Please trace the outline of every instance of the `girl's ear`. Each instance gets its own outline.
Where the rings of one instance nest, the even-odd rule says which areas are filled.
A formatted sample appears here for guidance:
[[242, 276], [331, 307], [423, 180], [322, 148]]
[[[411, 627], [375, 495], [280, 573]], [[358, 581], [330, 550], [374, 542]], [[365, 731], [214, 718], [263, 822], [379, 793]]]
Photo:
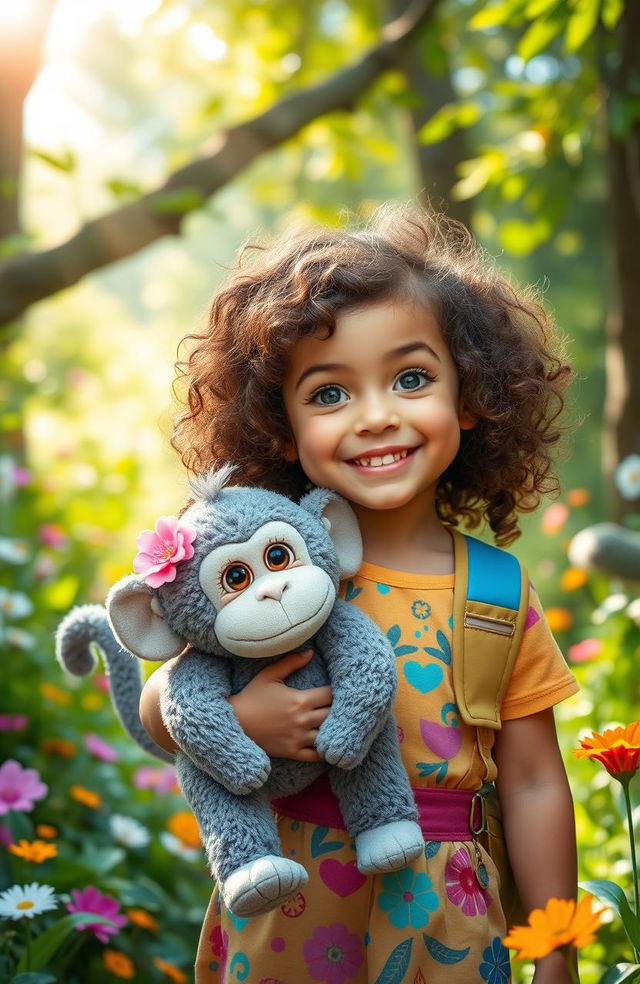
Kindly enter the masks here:
[[293, 441], [288, 441], [284, 443], [283, 453], [283, 457], [285, 461], [290, 462], [295, 462], [298, 458], [297, 450]]
[[466, 409], [461, 397], [459, 404], [458, 415], [459, 425], [461, 430], [469, 430], [476, 426], [478, 420], [477, 416]]

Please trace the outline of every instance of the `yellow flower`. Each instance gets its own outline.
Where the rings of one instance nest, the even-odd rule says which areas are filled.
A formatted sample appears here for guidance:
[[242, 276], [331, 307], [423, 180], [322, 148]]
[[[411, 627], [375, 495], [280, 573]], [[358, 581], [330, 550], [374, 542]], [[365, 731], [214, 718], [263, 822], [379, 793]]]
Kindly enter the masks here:
[[17, 844], [13, 844], [9, 845], [9, 851], [13, 854], [33, 863], [39, 864], [50, 858], [57, 856], [58, 851], [56, 846], [45, 842], [41, 840], [29, 841], [23, 839]]
[[104, 705], [104, 700], [102, 696], [98, 694], [87, 694], [81, 698], [81, 706], [86, 710], [92, 711], [100, 709]]
[[118, 977], [125, 979], [133, 979], [135, 972], [135, 968], [131, 959], [125, 954], [119, 951], [109, 949], [105, 949], [103, 953], [103, 960], [107, 969]]
[[40, 838], [49, 839], [55, 839], [58, 835], [58, 830], [54, 826], [46, 824], [38, 824], [35, 829], [36, 832]]
[[71, 702], [72, 699], [70, 693], [47, 682], [43, 682], [40, 686], [40, 691], [43, 697], [60, 706], [68, 706]]
[[78, 802], [91, 808], [96, 809], [102, 805], [102, 799], [99, 794], [80, 785], [72, 785], [69, 791], [72, 798]]
[[561, 586], [564, 590], [569, 591], [575, 590], [585, 585], [588, 579], [586, 572], [577, 568], [570, 567], [562, 573], [561, 582]]
[[595, 937], [595, 932], [602, 922], [602, 918], [605, 908], [593, 909], [594, 896], [587, 894], [577, 903], [573, 900], [550, 898], [544, 909], [537, 909], [531, 912], [528, 918], [528, 925], [512, 927], [508, 935], [502, 940], [504, 945], [517, 951], [515, 956], [520, 959], [534, 959], [541, 958], [562, 947], [568, 945], [578, 949], [592, 942]]
[[559, 632], [568, 630], [573, 625], [573, 617], [569, 609], [552, 607], [546, 610], [546, 617], [550, 628], [552, 632]]
[[66, 739], [50, 738], [46, 738], [41, 741], [40, 746], [46, 753], [59, 755], [64, 758], [71, 758], [75, 756], [76, 752], [76, 747], [72, 742]]
[[175, 984], [185, 984], [188, 979], [187, 974], [186, 974], [173, 964], [157, 956], [152, 958], [153, 962], [156, 966], [162, 972], [171, 980], [175, 982]]
[[197, 822], [193, 814], [188, 811], [180, 811], [170, 817], [167, 823], [167, 829], [187, 847], [195, 849], [201, 847], [201, 841]]
[[127, 914], [132, 923], [142, 928], [144, 928], [154, 932], [158, 932], [158, 921], [150, 914], [142, 909], [127, 909]]

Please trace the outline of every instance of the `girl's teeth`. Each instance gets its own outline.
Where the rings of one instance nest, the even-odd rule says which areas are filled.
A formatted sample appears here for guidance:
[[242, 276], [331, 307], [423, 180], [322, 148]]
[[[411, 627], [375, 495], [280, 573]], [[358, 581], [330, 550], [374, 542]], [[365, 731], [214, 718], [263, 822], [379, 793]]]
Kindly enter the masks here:
[[377, 456], [369, 458], [365, 458], [355, 459], [360, 466], [371, 467], [377, 467], [390, 464], [407, 457], [407, 450], [395, 453], [390, 453], [383, 456]]

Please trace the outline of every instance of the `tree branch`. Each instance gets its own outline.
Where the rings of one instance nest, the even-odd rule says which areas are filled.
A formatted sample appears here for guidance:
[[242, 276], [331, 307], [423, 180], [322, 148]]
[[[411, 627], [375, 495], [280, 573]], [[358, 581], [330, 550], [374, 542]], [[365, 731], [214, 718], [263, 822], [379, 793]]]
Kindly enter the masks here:
[[161, 187], [135, 201], [87, 223], [66, 242], [45, 251], [22, 253], [0, 264], [0, 325], [5, 325], [22, 314], [29, 305], [76, 283], [87, 273], [129, 256], [164, 235], [177, 234], [185, 213], [202, 203], [264, 153], [294, 136], [306, 125], [323, 115], [336, 110], [352, 111], [358, 99], [377, 78], [395, 63], [433, 13], [438, 0], [415, 0], [404, 14], [383, 27], [380, 43], [369, 51], [357, 62], [341, 70], [324, 82], [285, 97], [260, 115], [220, 133], [208, 147], [208, 154], [194, 160], [171, 175]]

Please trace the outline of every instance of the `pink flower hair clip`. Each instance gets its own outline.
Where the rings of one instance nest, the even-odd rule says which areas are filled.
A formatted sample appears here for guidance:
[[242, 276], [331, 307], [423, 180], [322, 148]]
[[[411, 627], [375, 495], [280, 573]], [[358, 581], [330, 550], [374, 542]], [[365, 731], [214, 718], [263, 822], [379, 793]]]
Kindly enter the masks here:
[[134, 559], [133, 566], [136, 573], [143, 574], [145, 583], [154, 588], [173, 581], [176, 576], [176, 564], [194, 557], [194, 550], [192, 543], [196, 535], [196, 530], [172, 516], [163, 516], [158, 519], [155, 525], [155, 530], [145, 530], [137, 536], [138, 553]]

